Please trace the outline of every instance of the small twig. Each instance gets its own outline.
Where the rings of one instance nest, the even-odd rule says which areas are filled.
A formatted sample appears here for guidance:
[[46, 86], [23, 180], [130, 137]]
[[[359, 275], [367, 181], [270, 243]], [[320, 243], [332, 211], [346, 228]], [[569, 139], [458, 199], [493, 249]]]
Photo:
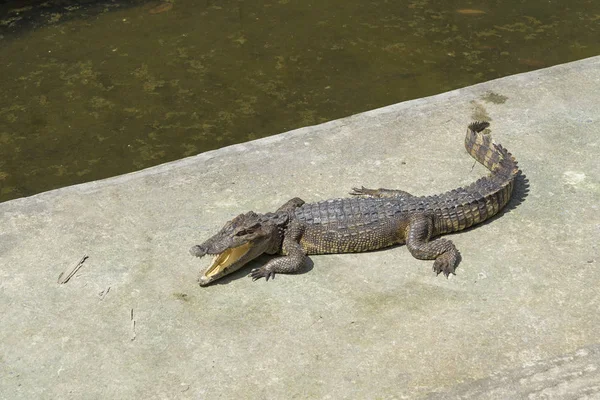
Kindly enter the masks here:
[[132, 307], [130, 315], [131, 321], [131, 335], [130, 340], [133, 341], [135, 340], [136, 336], [135, 327], [134, 310]]
[[87, 255], [84, 255], [79, 262], [69, 269], [64, 271], [59, 275], [58, 279], [58, 283], [60, 284], [64, 284], [68, 282], [77, 272], [81, 267], [88, 257]]
[[100, 298], [100, 300], [104, 300], [104, 299], [110, 290], [111, 287], [109, 285], [107, 288], [99, 292], [98, 295]]

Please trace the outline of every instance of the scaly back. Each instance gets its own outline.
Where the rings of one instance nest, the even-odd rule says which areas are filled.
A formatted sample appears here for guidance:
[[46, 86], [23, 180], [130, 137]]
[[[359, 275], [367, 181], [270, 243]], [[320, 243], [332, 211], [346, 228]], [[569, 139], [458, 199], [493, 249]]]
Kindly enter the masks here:
[[485, 129], [489, 127], [489, 122], [475, 122], [469, 125], [465, 139], [465, 147], [467, 151], [472, 157], [491, 171], [493, 175], [499, 175], [506, 179], [514, 178], [518, 172], [517, 162], [511, 154], [504, 148], [501, 145], [493, 143], [489, 132]]
[[464, 229], [488, 219], [497, 213], [507, 204], [511, 197], [515, 178], [519, 172], [516, 159], [503, 147], [493, 142], [488, 130], [489, 122], [475, 122], [469, 125], [465, 139], [465, 148], [472, 157], [491, 171], [490, 175], [481, 178], [470, 185], [453, 190], [436, 197], [436, 204], [434, 212], [437, 216], [437, 230], [440, 234]]

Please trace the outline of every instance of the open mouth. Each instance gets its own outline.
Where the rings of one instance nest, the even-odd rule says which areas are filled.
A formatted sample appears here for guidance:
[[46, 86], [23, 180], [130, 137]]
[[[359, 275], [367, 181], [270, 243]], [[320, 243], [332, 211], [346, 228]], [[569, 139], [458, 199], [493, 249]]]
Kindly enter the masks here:
[[250, 241], [240, 246], [228, 249], [214, 256], [212, 263], [205, 271], [200, 279], [204, 281], [214, 277], [218, 275], [227, 269], [245, 255], [249, 250], [251, 245]]

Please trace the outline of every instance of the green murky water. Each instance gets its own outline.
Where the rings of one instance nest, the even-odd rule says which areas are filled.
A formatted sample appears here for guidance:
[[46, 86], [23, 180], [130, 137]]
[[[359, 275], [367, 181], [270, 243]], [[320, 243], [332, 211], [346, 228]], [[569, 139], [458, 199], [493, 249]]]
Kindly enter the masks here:
[[504, 76], [600, 54], [600, 2], [595, 0], [551, 1], [429, 1], [425, 0], [371, 1], [341, 1], [177, 0], [167, 3], [148, 3], [140, 1], [95, 3], [94, 7], [70, 2], [15, 1], [0, 4], [0, 202], [55, 188], [125, 173], [216, 148], [330, 120], [393, 103], [429, 95]]

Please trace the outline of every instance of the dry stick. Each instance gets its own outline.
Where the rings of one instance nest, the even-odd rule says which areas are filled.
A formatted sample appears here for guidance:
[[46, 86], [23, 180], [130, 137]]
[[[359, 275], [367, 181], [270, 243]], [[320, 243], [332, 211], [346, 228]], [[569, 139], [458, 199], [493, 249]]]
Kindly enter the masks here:
[[85, 261], [88, 257], [87, 255], [84, 255], [80, 261], [71, 268], [68, 270], [64, 271], [59, 275], [58, 279], [58, 283], [60, 284], [64, 284], [68, 282], [77, 272], [81, 267]]
[[100, 300], [104, 300], [104, 299], [110, 290], [111, 288], [109, 285], [107, 288], [98, 293]]
[[131, 319], [131, 334], [130, 339], [131, 341], [135, 340], [136, 336], [135, 327], [134, 310], [132, 307], [130, 315]]

